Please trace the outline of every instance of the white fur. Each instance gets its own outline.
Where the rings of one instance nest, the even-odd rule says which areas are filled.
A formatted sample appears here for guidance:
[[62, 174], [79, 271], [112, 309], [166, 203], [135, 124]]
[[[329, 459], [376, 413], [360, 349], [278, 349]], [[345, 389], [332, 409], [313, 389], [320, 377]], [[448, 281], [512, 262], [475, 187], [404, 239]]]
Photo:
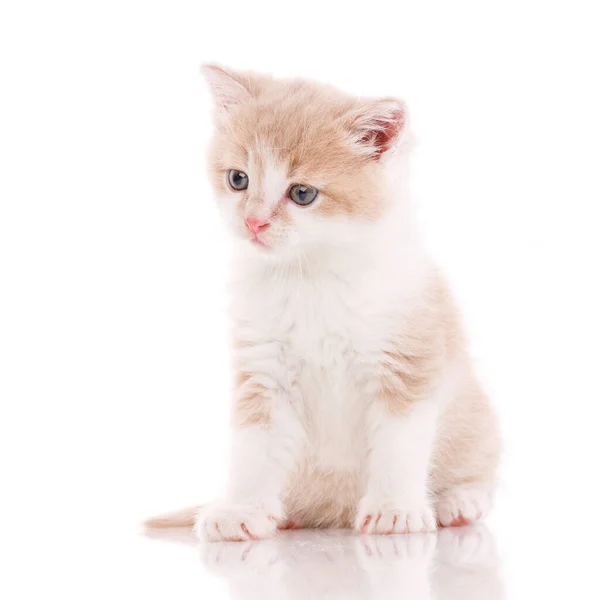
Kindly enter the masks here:
[[288, 180], [286, 174], [286, 170], [283, 165], [277, 163], [267, 150], [266, 155], [268, 157], [263, 168], [262, 195], [261, 201], [267, 216], [274, 210], [277, 204], [281, 201], [282, 197], [286, 192], [288, 185]]

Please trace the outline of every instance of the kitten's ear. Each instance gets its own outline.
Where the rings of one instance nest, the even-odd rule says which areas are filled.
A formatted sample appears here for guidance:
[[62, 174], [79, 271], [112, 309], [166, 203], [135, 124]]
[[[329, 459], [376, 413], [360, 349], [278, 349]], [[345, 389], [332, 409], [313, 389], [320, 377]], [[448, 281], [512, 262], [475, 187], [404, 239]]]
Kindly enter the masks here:
[[201, 70], [208, 83], [212, 94], [215, 107], [215, 113], [218, 122], [223, 122], [232, 110], [238, 105], [248, 101], [258, 92], [258, 86], [251, 76], [243, 74], [215, 65], [202, 65]]
[[387, 98], [378, 100], [363, 102], [348, 115], [348, 127], [351, 133], [353, 142], [370, 158], [377, 160], [400, 140], [405, 129], [407, 116], [405, 106], [402, 101], [391, 98]]

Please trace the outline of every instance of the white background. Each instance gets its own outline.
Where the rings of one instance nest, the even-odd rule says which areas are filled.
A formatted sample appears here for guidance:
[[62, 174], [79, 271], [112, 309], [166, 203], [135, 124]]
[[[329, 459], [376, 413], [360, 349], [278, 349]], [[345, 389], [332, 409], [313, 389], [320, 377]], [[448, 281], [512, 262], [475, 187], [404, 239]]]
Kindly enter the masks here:
[[431, 248], [445, 268], [462, 303], [478, 369], [500, 415], [506, 446], [498, 505], [488, 524], [500, 547], [508, 598], [592, 596], [598, 557], [599, 359], [600, 96], [598, 16], [593, 2], [284, 2], [3, 1], [0, 7], [0, 437], [3, 568], [15, 599], [50, 595], [53, 589], [63, 597], [193, 598], [225, 589], [205, 573], [189, 548], [160, 544], [139, 536], [139, 521], [151, 514], [211, 499], [222, 485], [228, 438], [227, 234], [218, 217], [205, 174], [204, 153], [211, 126], [208, 94], [199, 74], [199, 64], [209, 61], [287, 76], [310, 76], [359, 94], [400, 96], [407, 101], [418, 143], [414, 158], [413, 189]]

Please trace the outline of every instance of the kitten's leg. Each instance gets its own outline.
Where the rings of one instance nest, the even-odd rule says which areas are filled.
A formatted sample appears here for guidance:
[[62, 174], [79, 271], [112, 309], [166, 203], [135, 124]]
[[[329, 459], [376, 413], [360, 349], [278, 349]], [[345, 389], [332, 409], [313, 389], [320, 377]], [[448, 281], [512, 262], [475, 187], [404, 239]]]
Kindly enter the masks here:
[[372, 404], [368, 426], [368, 439], [369, 445], [367, 490], [360, 503], [355, 526], [361, 533], [380, 534], [426, 532], [436, 530], [436, 521], [429, 496], [428, 485], [429, 466], [434, 444], [438, 406], [434, 398], [419, 400], [403, 406], [403, 410], [391, 411], [386, 402], [376, 401]]
[[282, 489], [289, 474], [294, 468], [303, 436], [302, 428], [286, 394], [278, 390], [275, 384], [268, 386], [268, 378], [244, 375], [236, 395], [235, 406], [236, 426], [233, 436], [232, 465], [228, 489], [224, 500], [203, 507], [197, 514], [195, 530], [199, 538], [211, 541], [242, 541], [270, 537], [285, 518], [281, 498]]
[[440, 420], [439, 431], [431, 472], [431, 487], [435, 495], [435, 503], [438, 522], [441, 526], [452, 526], [465, 525], [486, 517], [491, 508], [493, 496], [496, 488], [496, 477], [501, 449], [501, 444], [496, 417], [490, 406], [489, 400], [480, 387], [477, 381], [470, 377], [460, 382], [454, 401], [448, 408]]

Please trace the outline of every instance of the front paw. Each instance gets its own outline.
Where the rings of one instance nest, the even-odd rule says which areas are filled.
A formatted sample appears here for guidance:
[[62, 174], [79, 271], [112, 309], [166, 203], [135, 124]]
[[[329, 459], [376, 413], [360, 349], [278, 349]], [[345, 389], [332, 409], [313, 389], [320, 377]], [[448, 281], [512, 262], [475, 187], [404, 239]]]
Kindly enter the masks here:
[[431, 507], [425, 503], [415, 507], [406, 507], [374, 502], [362, 502], [359, 510], [355, 525], [355, 529], [364, 534], [379, 535], [414, 533], [425, 533], [437, 530], [435, 515]]
[[219, 502], [201, 508], [197, 514], [194, 529], [196, 536], [203, 540], [211, 542], [220, 541], [243, 541], [263, 539], [272, 537], [276, 531], [281, 518], [277, 511], [262, 506], [258, 506], [227, 502]]

